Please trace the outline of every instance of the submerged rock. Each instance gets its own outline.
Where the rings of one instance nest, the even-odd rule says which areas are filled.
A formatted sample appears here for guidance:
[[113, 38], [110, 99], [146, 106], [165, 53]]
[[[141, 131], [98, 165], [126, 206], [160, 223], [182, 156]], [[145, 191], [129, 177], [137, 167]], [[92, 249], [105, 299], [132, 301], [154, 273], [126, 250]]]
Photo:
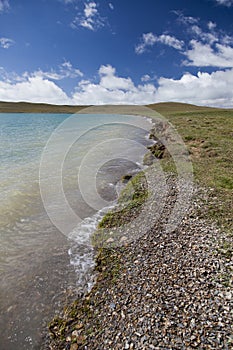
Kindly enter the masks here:
[[123, 175], [121, 179], [121, 180], [123, 183], [127, 183], [133, 176], [130, 174], [125, 174], [127, 175]]

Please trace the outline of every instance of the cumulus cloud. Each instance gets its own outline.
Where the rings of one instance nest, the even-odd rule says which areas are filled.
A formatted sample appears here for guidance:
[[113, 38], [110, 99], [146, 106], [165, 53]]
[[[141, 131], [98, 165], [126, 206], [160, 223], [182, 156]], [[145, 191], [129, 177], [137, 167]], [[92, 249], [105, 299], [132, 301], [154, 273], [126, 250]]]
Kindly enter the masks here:
[[4, 12], [5, 11], [9, 10], [10, 6], [9, 1], [7, 0], [0, 0], [0, 13]]
[[13, 45], [14, 44], [14, 40], [7, 38], [3, 37], [1, 38], [0, 39], [0, 45], [3, 49], [7, 49]]
[[231, 7], [233, 4], [233, 0], [214, 0], [216, 1], [218, 5], [222, 5], [227, 7]]
[[103, 26], [104, 26], [104, 21], [102, 17], [100, 15], [98, 11], [98, 6], [96, 2], [92, 1], [84, 3], [84, 7], [83, 14], [81, 15], [76, 16], [71, 25], [72, 28], [76, 28], [79, 26], [83, 27], [90, 30], [94, 31]]
[[97, 85], [87, 81], [83, 82], [79, 85], [79, 90], [74, 94], [73, 99], [74, 103], [99, 104], [106, 104], [111, 103], [120, 104], [124, 103], [141, 104], [147, 104], [157, 102], [168, 101], [192, 103], [202, 105], [229, 107], [233, 107], [233, 90], [229, 88], [232, 84], [233, 78], [233, 69], [224, 71], [219, 71], [209, 74], [200, 72], [196, 75], [192, 75], [188, 73], [184, 74], [181, 78], [177, 80], [164, 78], [163, 77], [158, 80], [158, 89], [152, 84], [144, 84], [136, 86], [130, 78], [123, 78], [116, 76], [116, 72], [114, 68], [110, 66], [102, 66], [99, 71], [100, 77], [100, 81]]
[[184, 44], [184, 42], [180, 40], [179, 40], [173, 36], [171, 36], [167, 34], [163, 34], [159, 36], [156, 35], [150, 32], [149, 33], [145, 33], [142, 35], [141, 42], [136, 46], [135, 51], [137, 54], [141, 54], [145, 52], [148, 47], [152, 47], [155, 43], [159, 43], [172, 47], [176, 49], [181, 50]]
[[114, 10], [114, 5], [111, 3], [109, 3], [109, 6], [111, 10]]
[[16, 101], [41, 102], [59, 104], [72, 104], [72, 100], [67, 95], [55, 82], [68, 78], [73, 79], [82, 77], [83, 73], [79, 70], [73, 67], [69, 61], [64, 61], [56, 70], [44, 71], [40, 69], [33, 72], [25, 72], [21, 75], [19, 75], [14, 72], [8, 72], [2, 67], [0, 67], [0, 100], [7, 101]]
[[233, 48], [229, 46], [221, 45], [223, 44], [216, 43], [215, 48], [211, 47], [211, 45], [202, 43], [195, 40], [191, 40], [190, 44], [192, 48], [183, 53], [189, 60], [184, 61], [184, 65], [188, 66], [211, 67], [233, 67]]
[[42, 103], [61, 104], [65, 104], [70, 102], [67, 96], [62, 89], [58, 87], [55, 83], [41, 77], [37, 76], [38, 77], [30, 77], [25, 81], [14, 83], [0, 81], [0, 101], [21, 101]]
[[150, 75], [146, 74], [142, 76], [141, 79], [142, 82], [146, 82], [151, 80], [151, 79]]
[[199, 72], [196, 76], [186, 72], [180, 79], [159, 78], [157, 82], [157, 87], [153, 84], [146, 81], [150, 76], [148, 75], [142, 84], [136, 85], [130, 77], [122, 77], [117, 75], [115, 68], [110, 65], [102, 65], [98, 71], [98, 81], [94, 82], [90, 80], [83, 80], [79, 82], [74, 92], [69, 96], [53, 81], [47, 78], [38, 75], [36, 76], [19, 77], [17, 82], [0, 80], [0, 100], [7, 101], [16, 101], [43, 102], [57, 104], [77, 104], [88, 105], [92, 104], [96, 105], [105, 104], [138, 104], [140, 105], [166, 101], [191, 103], [199, 105], [207, 105], [211, 106], [233, 108], [233, 89], [231, 88], [233, 79], [233, 69], [228, 69], [211, 73], [207, 73]]
[[130, 77], [125, 78], [117, 76], [115, 68], [110, 65], [102, 65], [98, 71], [99, 75], [99, 83], [93, 83], [89, 81], [81, 81], [78, 86], [76, 92], [73, 94], [72, 99], [75, 104], [89, 104], [92, 100], [91, 104], [126, 104], [144, 104], [149, 103], [155, 99], [156, 90], [155, 86], [151, 84], [147, 84], [141, 85], [136, 86]]
[[184, 74], [181, 78], [177, 80], [173, 79], [161, 78], [158, 80], [159, 85], [156, 96], [158, 101], [170, 101], [191, 103], [199, 105], [206, 105], [218, 107], [224, 107], [233, 108], [233, 89], [231, 88], [233, 79], [233, 69], [229, 70], [221, 71], [217, 71], [210, 74], [200, 72], [196, 75], [192, 75], [189, 73]]
[[180, 79], [169, 79], [161, 77], [158, 81], [158, 86], [156, 89], [155, 85], [146, 83], [136, 86], [130, 78], [121, 78], [116, 75], [116, 71], [111, 65], [107, 66], [103, 66], [99, 69], [100, 81], [95, 84], [89, 81], [82, 81], [79, 85], [77, 90], [72, 97], [73, 103], [80, 104], [146, 104], [165, 101], [183, 102], [196, 104], [222, 107], [233, 107], [233, 90], [230, 89], [233, 79], [233, 70], [217, 71], [211, 74], [199, 72], [196, 76], [188, 73], [184, 74]]

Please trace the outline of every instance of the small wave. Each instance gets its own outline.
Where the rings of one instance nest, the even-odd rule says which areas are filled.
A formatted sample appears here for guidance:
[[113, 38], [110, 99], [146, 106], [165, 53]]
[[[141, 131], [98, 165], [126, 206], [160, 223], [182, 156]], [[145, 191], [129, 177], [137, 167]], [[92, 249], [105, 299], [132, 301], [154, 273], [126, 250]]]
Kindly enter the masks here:
[[110, 206], [102, 209], [92, 216], [86, 218], [73, 230], [72, 230], [68, 236], [71, 246], [68, 252], [70, 258], [70, 262], [73, 266], [75, 270], [77, 276], [77, 280], [76, 282], [77, 288], [83, 291], [90, 291], [94, 283], [95, 277], [94, 268], [95, 264], [94, 257], [95, 255], [93, 247], [91, 243], [91, 236], [95, 231], [98, 224], [106, 213], [115, 206]]

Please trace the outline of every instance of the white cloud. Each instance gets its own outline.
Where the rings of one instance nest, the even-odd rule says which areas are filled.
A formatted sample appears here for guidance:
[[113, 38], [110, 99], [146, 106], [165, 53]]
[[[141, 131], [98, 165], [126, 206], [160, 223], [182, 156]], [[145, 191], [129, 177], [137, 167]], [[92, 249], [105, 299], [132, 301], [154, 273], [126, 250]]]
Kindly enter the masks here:
[[196, 36], [200, 36], [202, 34], [202, 30], [198, 25], [194, 25], [190, 27], [191, 30], [193, 34], [198, 35]]
[[75, 91], [70, 97], [65, 92], [52, 81], [41, 76], [27, 76], [18, 77], [18, 81], [0, 81], [0, 100], [7, 101], [16, 101], [43, 102], [57, 104], [80, 104], [84, 105], [97, 104], [139, 104], [139, 105], [165, 101], [183, 102], [204, 105], [233, 108], [233, 91], [232, 87], [233, 75], [233, 69], [229, 69], [222, 71], [217, 71], [210, 74], [199, 72], [196, 76], [186, 72], [180, 79], [170, 79], [162, 77], [157, 81], [158, 87], [151, 83], [144, 83], [136, 85], [130, 77], [121, 77], [116, 74], [116, 69], [110, 65], [102, 66], [99, 69], [99, 81], [94, 83], [89, 80], [83, 80], [79, 82]]
[[211, 47], [211, 45], [202, 43], [195, 40], [191, 40], [190, 44], [192, 48], [183, 53], [189, 60], [184, 61], [184, 65], [190, 66], [209, 67], [233, 67], [233, 48], [229, 46], [221, 45], [223, 44], [216, 43], [215, 48]]
[[186, 43], [186, 48], [182, 51], [185, 46], [183, 41], [179, 40], [172, 36], [164, 34], [159, 36], [157, 36], [152, 33], [143, 34], [142, 39], [140, 43], [135, 50], [138, 55], [146, 51], [147, 47], [151, 47], [157, 42], [163, 43], [176, 49], [187, 58], [182, 63], [187, 66], [206, 67], [233, 68], [233, 37], [228, 35], [222, 31], [216, 31], [216, 23], [210, 21], [206, 24], [209, 30], [210, 31], [204, 31], [199, 24], [200, 20], [196, 18], [184, 16], [182, 12], [178, 11], [173, 11], [178, 17], [178, 21], [185, 25], [186, 30], [192, 38], [189, 42]]
[[178, 16], [178, 22], [182, 23], [186, 25], [198, 24], [197, 23], [199, 22], [199, 18], [197, 18], [190, 16], [185, 16], [182, 11], [178, 11], [174, 10], [173, 13]]
[[22, 76], [21, 76], [14, 72], [8, 72], [2, 67], [0, 67], [0, 81], [7, 83], [13, 83], [25, 81], [25, 78]]
[[233, 69], [222, 71], [217, 71], [210, 74], [208, 73], [203, 73], [199, 72], [197, 76], [186, 73], [178, 80], [163, 78], [159, 78], [159, 87], [156, 96], [158, 101], [170, 101], [191, 103], [199, 105], [205, 105], [232, 108], [233, 106], [233, 91], [232, 87], [233, 75]]
[[141, 79], [142, 82], [154, 81], [157, 80], [157, 76], [155, 75], [152, 76], [148, 74], [146, 74], [142, 76]]
[[217, 34], [213, 31], [214, 25], [212, 22], [210, 22], [206, 25], [209, 26], [212, 28], [210, 32], [204, 32], [199, 25], [194, 25], [188, 28], [190, 33], [200, 40], [201, 41], [206, 42], [212, 44], [215, 42], [219, 41], [219, 38]]
[[176, 49], [181, 50], [184, 44], [184, 42], [180, 40], [179, 40], [173, 36], [171, 36], [167, 34], [163, 34], [159, 36], [156, 35], [150, 32], [151, 33], [144, 33], [142, 36], [141, 43], [136, 46], [135, 51], [137, 54], [141, 54], [146, 51], [147, 47], [152, 47], [155, 43], [159, 43], [172, 47]]
[[0, 0], [0, 13], [5, 11], [9, 10], [10, 6], [9, 1], [7, 0]]
[[7, 49], [13, 45], [14, 43], [14, 41], [13, 40], [8, 38], [3, 37], [1, 38], [0, 39], [0, 45], [2, 48]]
[[99, 82], [95, 84], [89, 81], [81, 81], [78, 86], [76, 91], [73, 95], [73, 103], [78, 104], [112, 104], [110, 103], [117, 104], [144, 104], [149, 103], [155, 100], [156, 94], [156, 90], [155, 86], [151, 84], [147, 84], [141, 85], [136, 86], [130, 77], [125, 78], [117, 76], [115, 68], [110, 65], [105, 66], [101, 66], [99, 70]]
[[117, 77], [115, 74], [115, 70], [116, 69], [109, 65], [105, 66], [101, 66], [99, 70], [100, 80], [100, 81], [99, 85], [105, 89], [114, 91], [119, 90], [129, 91], [130, 89], [131, 91], [135, 90], [135, 87], [133, 81], [129, 78], [125, 78]]
[[217, 24], [211, 21], [209, 21], [207, 25], [209, 30], [211, 31], [212, 30], [215, 28], [216, 28], [217, 25], [215, 25]]
[[72, 104], [72, 100], [67, 95], [54, 81], [59, 81], [65, 78], [75, 78], [83, 76], [80, 70], [73, 68], [72, 64], [68, 61], [65, 61], [55, 70], [46, 71], [38, 70], [34, 72], [25, 72], [21, 75], [19, 75], [14, 72], [6, 72], [4, 68], [0, 66], [0, 100], [7, 101], [16, 101], [41, 102], [59, 104]]
[[[216, 31], [216, 23], [209, 21], [207, 24], [209, 31], [205, 31], [201, 28], [199, 24], [200, 20], [192, 17], [185, 17], [182, 12], [177, 12], [178, 18], [186, 27], [188, 32], [192, 37], [191, 41], [186, 44], [190, 47], [183, 52], [181, 52], [187, 59], [182, 63], [187, 66], [208, 67], [233, 68], [233, 48], [231, 45], [233, 42], [233, 37], [228, 35], [222, 31]], [[220, 0], [221, 3], [226, 5], [229, 1]]]
[[93, 1], [84, 3], [84, 10], [82, 15], [78, 16], [77, 15], [71, 25], [72, 28], [76, 28], [79, 26], [83, 27], [90, 30], [94, 31], [103, 26], [104, 26], [104, 21], [102, 17], [100, 15], [97, 8], [98, 7], [96, 2]]
[[99, 69], [99, 75], [102, 76], [114, 76], [116, 71], [116, 69], [110, 65], [102, 65]]
[[114, 5], [111, 3], [109, 3], [109, 6], [111, 10], [114, 10]]
[[151, 80], [151, 79], [150, 75], [146, 74], [142, 76], [141, 79], [142, 82], [146, 82]]
[[100, 79], [99, 83], [95, 84], [89, 81], [81, 81], [77, 89], [72, 98], [73, 103], [78, 104], [146, 104], [165, 101], [169, 101], [191, 103], [199, 105], [205, 105], [233, 108], [233, 89], [231, 89], [233, 78], [233, 69], [222, 71], [217, 71], [210, 74], [199, 72], [196, 76], [189, 73], [184, 74], [179, 80], [169, 79], [161, 77], [158, 81], [158, 89], [152, 84], [148, 83], [136, 86], [133, 82], [131, 78], [123, 78], [116, 76], [116, 72], [114, 68], [109, 66], [103, 66], [99, 69]]
[[4, 68], [0, 67], [0, 77], [1, 75], [3, 81], [6, 82], [12, 83], [19, 82], [25, 82], [29, 79], [32, 78], [39, 77], [43, 79], [47, 79], [55, 81], [59, 81], [67, 78], [68, 79], [73, 79], [84, 76], [83, 75], [83, 73], [78, 69], [73, 67], [71, 63], [69, 61], [65, 61], [55, 69], [52, 69], [48, 71], [44, 71], [40, 69], [37, 70], [33, 72], [25, 72], [20, 76], [14, 72], [9, 73], [4, 70]]
[[65, 4], [67, 4], [75, 2], [75, 0], [60, 0]]
[[183, 46], [184, 42], [177, 39], [173, 36], [168, 35], [164, 34], [163, 34], [158, 37], [158, 42], [162, 43], [163, 44], [167, 45], [176, 49], [181, 50]]
[[26, 81], [16, 83], [12, 83], [0, 81], [0, 101], [12, 101], [41, 102], [55, 104], [66, 104], [70, 102], [66, 94], [54, 83], [48, 80], [38, 76], [36, 77], [31, 77]]
[[152, 33], [144, 33], [142, 36], [141, 43], [136, 46], [135, 51], [137, 54], [141, 54], [141, 53], [145, 52], [146, 48], [149, 46], [153, 46], [155, 44], [157, 37]]
[[33, 73], [33, 76], [39, 76], [43, 78], [47, 78], [53, 80], [61, 80], [67, 78], [74, 78], [81, 77], [84, 75], [83, 74], [79, 69], [73, 68], [72, 64], [68, 61], [66, 61], [60, 65], [57, 70], [44, 71], [40, 70], [37, 71]]
[[89, 2], [91, 3], [86, 3], [85, 6], [84, 13], [86, 17], [86, 18], [91, 17], [97, 16], [96, 15], [98, 12], [96, 7], [97, 7], [96, 3], [94, 2]]
[[233, 0], [216, 0], [216, 1], [218, 5], [222, 5], [227, 7], [231, 7], [233, 4]]
[[233, 42], [233, 37], [226, 34], [226, 35], [223, 36], [221, 40], [222, 44], [227, 44], [225, 45], [232, 44]]

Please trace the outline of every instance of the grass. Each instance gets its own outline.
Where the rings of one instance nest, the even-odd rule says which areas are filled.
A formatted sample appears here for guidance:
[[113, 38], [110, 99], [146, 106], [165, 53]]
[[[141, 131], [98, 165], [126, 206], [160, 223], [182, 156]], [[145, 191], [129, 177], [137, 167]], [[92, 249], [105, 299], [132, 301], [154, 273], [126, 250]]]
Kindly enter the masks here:
[[88, 107], [86, 106], [77, 106], [59, 105], [55, 105], [40, 103], [15, 102], [0, 102], [0, 113], [57, 113], [72, 114], [78, 112], [84, 108]]
[[151, 106], [157, 111], [163, 115], [171, 122], [183, 139], [189, 150], [193, 164], [195, 180], [202, 186], [207, 188], [211, 188], [211, 194], [210, 194], [208, 215], [217, 221], [219, 225], [232, 231], [233, 205], [233, 151], [233, 110], [225, 110], [201, 107], [179, 104], [165, 103]]
[[115, 211], [114, 210], [107, 213], [103, 218], [98, 225], [98, 228], [108, 228], [120, 226], [125, 223], [129, 221], [131, 218], [132, 211], [135, 209], [136, 211], [135, 215], [139, 211], [141, 206], [144, 202], [148, 195], [146, 184], [146, 179], [144, 173], [140, 172], [130, 180], [127, 184], [125, 188], [121, 193], [118, 199], [118, 204], [122, 205], [122, 209]]
[[97, 229], [92, 237], [92, 242], [93, 246], [99, 249], [98, 252], [109, 243], [109, 239], [112, 240], [111, 244], [112, 248], [115, 244], [117, 247], [119, 242], [118, 240], [122, 238], [120, 230], [118, 232], [117, 228], [126, 224], [130, 222], [133, 218], [137, 217], [140, 211], [143, 204], [148, 196], [147, 185], [146, 178], [144, 172], [139, 172], [129, 181], [124, 189], [121, 193], [118, 199], [118, 206], [112, 210], [105, 214], [105, 215], [99, 223]]

